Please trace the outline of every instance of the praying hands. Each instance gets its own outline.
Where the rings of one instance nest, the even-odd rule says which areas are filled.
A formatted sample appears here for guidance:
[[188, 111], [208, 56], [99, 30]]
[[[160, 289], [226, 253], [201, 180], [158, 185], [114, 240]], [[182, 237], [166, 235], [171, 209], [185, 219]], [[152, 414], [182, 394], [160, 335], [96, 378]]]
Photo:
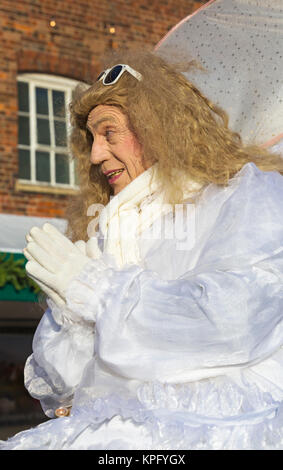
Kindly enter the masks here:
[[27, 259], [26, 270], [28, 274], [55, 303], [59, 306], [63, 306], [65, 303], [66, 290], [72, 278], [79, 274], [92, 255], [91, 250], [91, 245], [88, 245], [88, 253], [87, 250], [87, 244], [81, 240], [74, 244], [51, 224], [47, 223], [41, 228], [33, 227], [26, 237], [28, 243], [23, 252]]

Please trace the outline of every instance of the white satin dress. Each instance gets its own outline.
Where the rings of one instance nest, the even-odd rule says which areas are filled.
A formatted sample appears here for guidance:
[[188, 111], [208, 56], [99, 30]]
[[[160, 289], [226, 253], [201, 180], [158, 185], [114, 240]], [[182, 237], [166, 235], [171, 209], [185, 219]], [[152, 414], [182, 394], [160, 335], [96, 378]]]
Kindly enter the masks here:
[[[0, 444], [0, 449], [26, 450], [117, 449], [169, 450], [190, 449], [283, 449], [283, 176], [276, 172], [263, 172], [250, 162], [223, 188], [211, 184], [204, 189], [196, 206], [194, 225], [195, 243], [191, 243], [190, 219], [181, 243], [175, 238], [153, 239], [149, 236], [138, 239], [141, 262], [117, 268], [110, 257], [103, 254], [100, 260], [91, 260], [77, 278], [72, 280], [67, 293], [67, 308], [78, 321], [68, 320], [64, 309], [59, 309], [51, 302], [36, 331], [33, 343], [33, 354], [28, 359], [25, 370], [25, 384], [31, 395], [39, 400], [49, 420], [36, 427], [20, 433]], [[54, 411], [61, 406], [72, 406], [70, 417], [54, 418]]]

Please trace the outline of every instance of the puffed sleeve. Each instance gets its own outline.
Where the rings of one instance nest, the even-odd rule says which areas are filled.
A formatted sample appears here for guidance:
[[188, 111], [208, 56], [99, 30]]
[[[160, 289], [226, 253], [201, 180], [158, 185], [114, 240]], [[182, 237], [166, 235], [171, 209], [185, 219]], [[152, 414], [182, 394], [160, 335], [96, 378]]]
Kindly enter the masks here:
[[[31, 396], [39, 400], [45, 413], [49, 417], [54, 417], [55, 410], [61, 406], [71, 406], [75, 392], [80, 382], [86, 366], [95, 356], [95, 315], [93, 310], [91, 321], [85, 321], [80, 312], [75, 313], [70, 310], [69, 305], [57, 306], [51, 299], [47, 298], [48, 309], [44, 314], [38, 326], [33, 339], [33, 354], [27, 359], [24, 372], [25, 380], [25, 386]], [[101, 250], [99, 246], [102, 240], [91, 238], [91, 257], [98, 259], [102, 256]], [[75, 244], [85, 252], [85, 244], [80, 241]], [[71, 295], [76, 296], [75, 290]]]
[[33, 353], [27, 360], [24, 371], [25, 379], [25, 385], [31, 396], [40, 400], [43, 410], [48, 417], [52, 418], [56, 409], [60, 406], [71, 406], [74, 393], [79, 383], [85, 367], [88, 362], [94, 355], [95, 328], [93, 323], [79, 322], [74, 322], [68, 319], [69, 313], [66, 308], [59, 308], [49, 299], [47, 300], [49, 307], [43, 316], [38, 326], [33, 339]]
[[111, 372], [130, 379], [178, 383], [220, 375], [230, 370], [255, 364], [270, 356], [283, 345], [283, 227], [283, 178], [278, 172], [262, 172], [251, 162], [244, 167], [225, 189], [210, 185], [203, 193], [197, 204], [194, 246], [180, 249], [176, 240], [158, 240], [145, 250], [143, 266], [129, 265], [117, 270], [103, 265], [103, 260], [91, 261], [71, 284], [68, 293], [69, 307], [80, 312], [86, 322], [95, 316], [97, 333], [96, 351], [99, 358]]

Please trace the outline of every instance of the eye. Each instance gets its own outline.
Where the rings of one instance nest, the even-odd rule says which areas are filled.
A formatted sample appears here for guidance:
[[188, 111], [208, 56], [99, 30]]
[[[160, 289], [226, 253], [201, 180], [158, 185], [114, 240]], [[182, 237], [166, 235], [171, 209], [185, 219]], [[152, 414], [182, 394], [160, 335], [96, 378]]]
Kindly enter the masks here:
[[105, 134], [106, 139], [109, 141], [113, 135], [114, 133], [112, 130], [108, 129], [106, 129]]
[[91, 133], [90, 131], [87, 127], [86, 130], [86, 134], [88, 139], [93, 139], [92, 131]]
[[88, 141], [91, 146], [92, 144], [94, 139], [92, 134], [87, 128], [86, 133], [87, 141]]

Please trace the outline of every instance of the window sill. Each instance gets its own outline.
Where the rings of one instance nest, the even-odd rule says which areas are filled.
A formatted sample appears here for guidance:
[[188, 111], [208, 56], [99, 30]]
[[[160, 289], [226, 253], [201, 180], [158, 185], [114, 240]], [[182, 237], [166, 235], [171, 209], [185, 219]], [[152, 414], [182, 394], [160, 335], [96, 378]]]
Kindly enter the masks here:
[[34, 192], [51, 194], [56, 195], [74, 195], [78, 194], [78, 189], [74, 188], [55, 187], [28, 183], [17, 180], [16, 179], [15, 187], [15, 191]]

